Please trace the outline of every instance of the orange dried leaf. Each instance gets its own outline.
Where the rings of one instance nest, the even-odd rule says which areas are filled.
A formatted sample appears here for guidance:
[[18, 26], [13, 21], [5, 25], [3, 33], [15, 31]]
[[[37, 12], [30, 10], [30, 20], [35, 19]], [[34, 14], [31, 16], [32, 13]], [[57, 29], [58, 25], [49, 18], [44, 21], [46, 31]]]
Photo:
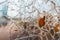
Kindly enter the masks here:
[[39, 26], [41, 27], [45, 25], [45, 18], [40, 18], [38, 22]]
[[54, 28], [55, 32], [58, 32], [60, 30], [58, 29], [60, 26], [60, 24], [56, 24], [56, 26]]
[[56, 32], [60, 31], [58, 29], [58, 27], [54, 27], [54, 31]]

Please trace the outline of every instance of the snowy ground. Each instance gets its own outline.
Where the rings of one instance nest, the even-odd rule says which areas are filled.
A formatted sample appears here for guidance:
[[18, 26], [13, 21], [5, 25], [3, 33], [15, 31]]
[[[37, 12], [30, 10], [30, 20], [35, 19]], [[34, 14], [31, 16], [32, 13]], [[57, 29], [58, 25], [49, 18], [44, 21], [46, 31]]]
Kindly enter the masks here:
[[[57, 6], [60, 6], [60, 0], [47, 0], [49, 2], [45, 3], [46, 0], [44, 1], [45, 0], [1, 0], [0, 3], [0, 14], [6, 15], [6, 12], [8, 16], [13, 17], [17, 15], [18, 14], [20, 14], [16, 17], [26, 18], [30, 16], [33, 16], [33, 18], [37, 16], [38, 14], [38, 10], [40, 12], [47, 11], [48, 12], [51, 8], [51, 2], [49, 1], [53, 1], [56, 5]], [[53, 12], [51, 13], [55, 12], [56, 15], [56, 12], [52, 10]], [[7, 8], [7, 6], [8, 6], [8, 7]], [[2, 10], [2, 11], [1, 12], [1, 10]], [[36, 15], [35, 16], [35, 14], [36, 14]], [[60, 7], [59, 7], [59, 8], [60, 8]]]

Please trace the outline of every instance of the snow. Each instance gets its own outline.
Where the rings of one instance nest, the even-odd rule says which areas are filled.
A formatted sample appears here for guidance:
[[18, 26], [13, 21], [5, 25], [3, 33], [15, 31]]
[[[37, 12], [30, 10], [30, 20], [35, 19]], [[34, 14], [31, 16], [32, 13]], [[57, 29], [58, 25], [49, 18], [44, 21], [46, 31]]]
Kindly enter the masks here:
[[[34, 16], [34, 17], [36, 16], [35, 13], [32, 12], [32, 6], [33, 4], [32, 3], [34, 1], [34, 7], [36, 7], [41, 13], [42, 11], [47, 11], [51, 9], [51, 4], [50, 1], [52, 1], [55, 2], [56, 6], [60, 6], [60, 0], [50, 0], [47, 3], [45, 3], [42, 0], [33, 0], [33, 1], [32, 0], [8, 0], [9, 3], [8, 4], [6, 0], [1, 0], [0, 3], [2, 3], [2, 4], [0, 5], [0, 10], [5, 10], [5, 11], [8, 11], [6, 12], [8, 16], [13, 17], [16, 16], [19, 12], [20, 14], [24, 15], [23, 17], [25, 17], [25, 16], [27, 17], [30, 16], [31, 14], [30, 12], [32, 12]], [[8, 5], [8, 10], [5, 10], [5, 8], [2, 8], [3, 7], [3, 5]], [[0, 11], [0, 14], [4, 12]], [[4, 3], [2, 3], [3, 1]], [[5, 2], [4, 2], [5, 1]], [[6, 3], [7, 3], [7, 4]]]

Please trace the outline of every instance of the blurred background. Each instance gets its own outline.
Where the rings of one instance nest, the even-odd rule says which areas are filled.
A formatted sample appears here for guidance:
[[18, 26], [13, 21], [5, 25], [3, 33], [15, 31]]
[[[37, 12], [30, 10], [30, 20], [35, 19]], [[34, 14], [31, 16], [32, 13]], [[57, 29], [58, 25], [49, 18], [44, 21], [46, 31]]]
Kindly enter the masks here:
[[1, 34], [0, 39], [1, 40], [60, 40], [60, 0], [0, 0], [0, 36]]

